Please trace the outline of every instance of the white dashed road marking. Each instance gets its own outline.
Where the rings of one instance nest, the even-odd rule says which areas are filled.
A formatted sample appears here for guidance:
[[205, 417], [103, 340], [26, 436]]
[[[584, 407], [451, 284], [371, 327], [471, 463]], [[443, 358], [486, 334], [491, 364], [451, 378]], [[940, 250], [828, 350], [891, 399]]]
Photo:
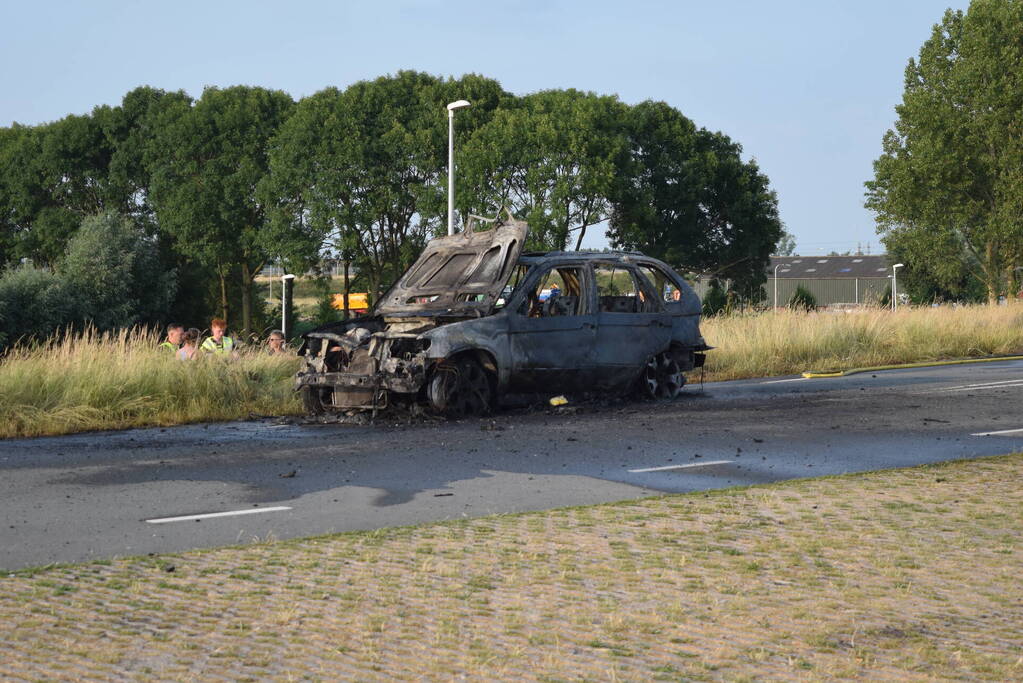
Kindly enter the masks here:
[[923, 394], [966, 391], [975, 391], [991, 389], [1009, 388], [1016, 386], [1023, 386], [1023, 379], [1008, 380], [993, 382], [945, 387], [919, 392], [918, 393]]
[[291, 510], [293, 508], [286, 506], [275, 506], [277, 507], [253, 508], [231, 511], [181, 516], [173, 517], [148, 519], [144, 521], [151, 524], [160, 524], [173, 522], [199, 520], [204, 519], [255, 514], [262, 513]]
[[1018, 429], [1011, 429], [995, 431], [988, 432], [974, 433], [970, 436], [995, 436], [1002, 435], [1023, 433], [1023, 427]]
[[735, 461], [718, 460], [720, 461], [713, 461], [675, 465], [636, 469], [631, 469], [627, 472], [634, 473], [641, 473], [684, 469], [709, 466], [725, 464], [729, 464]]

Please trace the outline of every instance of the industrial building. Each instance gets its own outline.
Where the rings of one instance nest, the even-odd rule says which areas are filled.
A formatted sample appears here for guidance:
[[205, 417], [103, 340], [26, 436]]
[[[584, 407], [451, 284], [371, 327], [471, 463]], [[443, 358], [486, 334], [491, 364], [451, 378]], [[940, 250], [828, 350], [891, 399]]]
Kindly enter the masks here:
[[765, 287], [768, 305], [774, 305], [776, 287], [778, 306], [785, 306], [800, 285], [814, 296], [818, 306], [831, 306], [875, 304], [884, 296], [891, 284], [892, 270], [887, 255], [877, 255], [833, 256], [805, 256], [771, 257]]
[[[891, 283], [892, 269], [886, 255], [822, 256], [772, 256], [767, 270], [763, 304], [770, 307], [777, 301], [778, 307], [786, 305], [800, 285], [812, 294], [820, 307], [851, 307], [878, 303], [885, 295]], [[709, 289], [709, 279], [703, 278], [692, 284], [702, 299]]]

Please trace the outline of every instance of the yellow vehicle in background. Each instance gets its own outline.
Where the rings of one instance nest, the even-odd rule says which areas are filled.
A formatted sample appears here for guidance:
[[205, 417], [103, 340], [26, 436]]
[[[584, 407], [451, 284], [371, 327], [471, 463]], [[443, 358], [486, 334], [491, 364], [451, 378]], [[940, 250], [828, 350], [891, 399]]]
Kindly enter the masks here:
[[[348, 297], [349, 311], [353, 313], [362, 314], [366, 313], [370, 307], [368, 301], [368, 293], [349, 293]], [[333, 294], [332, 305], [336, 310], [344, 310], [344, 294]]]

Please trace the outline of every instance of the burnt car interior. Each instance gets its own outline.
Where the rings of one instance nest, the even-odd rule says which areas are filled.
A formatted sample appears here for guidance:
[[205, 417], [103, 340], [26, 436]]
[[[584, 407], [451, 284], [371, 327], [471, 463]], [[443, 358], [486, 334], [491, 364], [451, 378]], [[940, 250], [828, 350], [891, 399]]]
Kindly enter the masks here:
[[638, 278], [631, 268], [613, 264], [598, 264], [595, 269], [600, 311], [610, 313], [643, 313], [660, 311], [661, 307], [657, 297], [649, 284]]
[[518, 313], [533, 318], [559, 316], [571, 316], [585, 314], [585, 300], [581, 269], [576, 267], [552, 268], [539, 279], [535, 287], [531, 289], [519, 309]]

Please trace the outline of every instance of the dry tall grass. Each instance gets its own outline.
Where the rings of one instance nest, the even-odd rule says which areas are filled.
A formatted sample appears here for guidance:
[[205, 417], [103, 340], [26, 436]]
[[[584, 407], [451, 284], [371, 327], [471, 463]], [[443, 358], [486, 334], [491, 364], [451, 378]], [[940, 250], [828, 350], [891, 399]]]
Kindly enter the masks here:
[[896, 313], [882, 309], [870, 309], [848, 313], [807, 313], [785, 310], [774, 312], [720, 316], [704, 320], [701, 328], [708, 343], [716, 348], [708, 354], [707, 369], [711, 379], [719, 380], [778, 375], [809, 371], [833, 371], [861, 367], [946, 359], [1023, 353], [1023, 306], [974, 306], [970, 307], [903, 309]]
[[[251, 352], [232, 362], [210, 357], [183, 363], [157, 348], [157, 334], [138, 330], [110, 335], [63, 336], [38, 347], [15, 350], [0, 361], [0, 438], [244, 418], [251, 413], [270, 415], [298, 414], [302, 409], [290, 382], [300, 363], [296, 357], [274, 358]], [[810, 370], [822, 371], [940, 359], [1023, 353], [1023, 307], [980, 307], [900, 310], [898, 314], [872, 309], [849, 314], [781, 312], [714, 317], [703, 322], [704, 337], [716, 349], [708, 354], [708, 380], [719, 380], [778, 375]]]
[[147, 330], [134, 330], [111, 334], [85, 333], [58, 337], [41, 346], [15, 349], [0, 362], [0, 437], [33, 436], [91, 430], [244, 418], [251, 413], [266, 414], [298, 413], [300, 406], [289, 381], [298, 368], [297, 357], [271, 357], [258, 352], [243, 353], [239, 359], [201, 358], [187, 362], [178, 361], [170, 352], [158, 349], [158, 334]]

